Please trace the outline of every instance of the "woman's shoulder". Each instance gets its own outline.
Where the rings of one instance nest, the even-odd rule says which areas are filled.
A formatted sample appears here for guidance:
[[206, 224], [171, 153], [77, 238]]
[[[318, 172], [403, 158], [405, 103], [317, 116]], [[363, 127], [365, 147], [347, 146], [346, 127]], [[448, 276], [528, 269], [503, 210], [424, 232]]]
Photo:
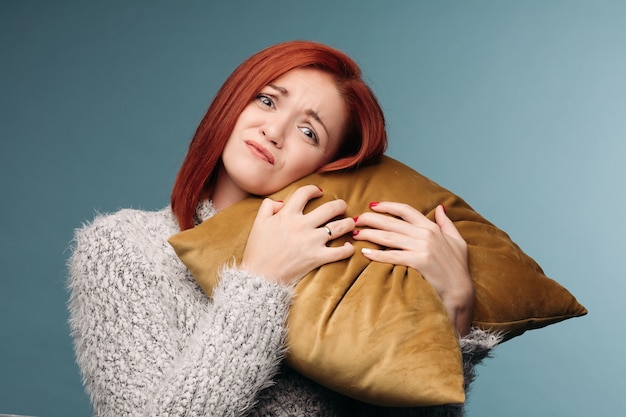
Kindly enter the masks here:
[[118, 250], [130, 243], [135, 242], [153, 244], [170, 236], [178, 231], [178, 224], [169, 206], [157, 211], [151, 211], [126, 208], [113, 213], [105, 214], [97, 213], [93, 219], [84, 223], [81, 227], [75, 230], [75, 245], [106, 247], [113, 250]]
[[96, 213], [92, 219], [85, 222], [77, 231], [86, 231], [104, 229], [110, 229], [114, 230], [139, 228], [143, 230], [150, 229], [169, 229], [176, 228], [176, 220], [169, 206], [159, 210], [153, 211], [129, 208], [124, 208], [112, 213]]

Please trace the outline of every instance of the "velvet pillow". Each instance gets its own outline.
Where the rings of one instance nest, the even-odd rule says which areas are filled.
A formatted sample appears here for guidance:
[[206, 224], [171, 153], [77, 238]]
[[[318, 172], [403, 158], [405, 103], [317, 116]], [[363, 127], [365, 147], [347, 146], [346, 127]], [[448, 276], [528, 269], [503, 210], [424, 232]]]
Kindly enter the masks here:
[[[356, 246], [355, 254], [349, 259], [325, 265], [311, 272], [298, 283], [289, 318], [287, 363], [306, 376], [335, 391], [369, 403], [391, 406], [424, 406], [464, 402], [462, 361], [455, 331], [436, 292], [414, 269], [369, 261], [360, 252], [361, 247], [377, 247], [371, 243], [352, 240], [348, 235], [334, 241], [332, 245], [341, 245], [348, 239]], [[476, 295], [473, 326], [503, 332], [506, 340], [530, 330], [588, 313], [565, 288], [553, 280], [502, 231], [482, 217], [460, 198], [403, 164], [389, 157], [383, 157], [380, 163], [355, 170], [310, 175], [269, 197], [286, 201], [298, 186], [313, 184], [324, 189], [324, 196], [308, 203], [306, 212], [329, 200], [343, 198], [348, 204], [347, 216], [355, 216], [369, 210], [368, 204], [373, 201], [397, 201], [409, 204], [432, 219], [437, 205], [444, 204], [448, 214], [468, 244], [470, 273], [474, 282]], [[261, 198], [250, 197], [219, 213], [196, 227], [172, 236], [169, 241], [209, 297], [217, 281], [219, 268], [225, 263], [240, 259]]]

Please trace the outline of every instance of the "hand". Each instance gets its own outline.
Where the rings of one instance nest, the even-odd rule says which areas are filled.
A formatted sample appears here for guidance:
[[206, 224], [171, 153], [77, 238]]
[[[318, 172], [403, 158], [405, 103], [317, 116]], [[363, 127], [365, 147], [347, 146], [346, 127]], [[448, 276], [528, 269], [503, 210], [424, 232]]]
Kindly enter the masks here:
[[266, 199], [262, 202], [252, 227], [242, 259], [242, 267], [254, 274], [262, 276], [269, 280], [287, 284], [296, 283], [309, 272], [324, 264], [347, 258], [354, 253], [354, 248], [349, 242], [339, 247], [328, 247], [329, 235], [325, 227], [330, 228], [333, 239], [353, 231], [356, 224], [352, 218], [329, 221], [334, 218], [345, 214], [347, 204], [342, 200], [335, 200], [325, 203], [308, 213], [303, 215], [303, 210], [310, 199], [320, 197], [323, 193], [318, 187], [311, 185], [298, 188], [286, 203]]
[[467, 245], [452, 222], [445, 213], [443, 206], [437, 206], [435, 213], [435, 222], [431, 221], [414, 208], [406, 204], [390, 202], [371, 203], [370, 208], [377, 213], [367, 212], [359, 216], [356, 225], [366, 228], [353, 232], [354, 240], [366, 240], [390, 249], [384, 250], [363, 249], [363, 255], [372, 260], [415, 268], [431, 284], [440, 296], [449, 315], [458, 332], [463, 336], [469, 332], [472, 318], [474, 297], [473, 283], [469, 273]]

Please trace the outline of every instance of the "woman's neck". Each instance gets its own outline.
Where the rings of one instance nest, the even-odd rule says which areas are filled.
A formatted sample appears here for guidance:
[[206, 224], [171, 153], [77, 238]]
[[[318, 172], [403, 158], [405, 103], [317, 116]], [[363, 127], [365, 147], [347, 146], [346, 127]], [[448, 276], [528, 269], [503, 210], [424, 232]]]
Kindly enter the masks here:
[[213, 204], [218, 212], [242, 200], [248, 196], [248, 194], [236, 185], [232, 181], [228, 175], [224, 175], [222, 171], [225, 168], [221, 167], [218, 173], [214, 189], [211, 198]]

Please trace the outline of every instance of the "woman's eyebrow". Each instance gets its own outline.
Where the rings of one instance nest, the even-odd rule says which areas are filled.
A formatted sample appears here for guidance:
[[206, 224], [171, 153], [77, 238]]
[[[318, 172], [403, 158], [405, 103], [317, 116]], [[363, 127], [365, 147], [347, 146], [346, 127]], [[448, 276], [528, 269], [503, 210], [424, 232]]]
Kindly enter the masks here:
[[268, 86], [276, 90], [281, 94], [285, 96], [288, 96], [288, 90], [283, 87], [278, 86], [273, 84], [269, 84]]
[[[322, 126], [326, 133], [326, 135], [330, 136], [328, 131], [324, 123], [321, 119], [316, 111], [312, 109], [307, 109], [306, 114], [310, 116], [315, 120]], [[268, 86], [277, 91], [282, 95], [284, 96], [288, 96], [288, 91], [286, 88], [272, 84], [268, 84]]]
[[327, 129], [325, 125], [319, 116], [318, 113], [311, 109], [307, 110], [306, 113], [314, 119], [322, 126], [325, 131], [327, 136], [330, 136]]

